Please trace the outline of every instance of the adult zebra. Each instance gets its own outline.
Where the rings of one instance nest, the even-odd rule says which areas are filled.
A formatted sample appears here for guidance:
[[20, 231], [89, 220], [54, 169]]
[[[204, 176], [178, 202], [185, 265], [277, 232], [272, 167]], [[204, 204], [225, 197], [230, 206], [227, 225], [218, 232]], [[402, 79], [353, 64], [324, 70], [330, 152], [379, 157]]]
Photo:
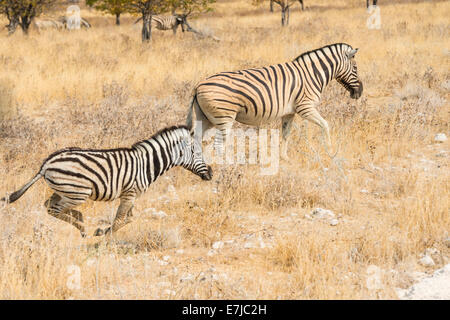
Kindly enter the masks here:
[[177, 29], [180, 24], [183, 33], [185, 30], [185, 26], [187, 26], [186, 15], [174, 14], [175, 15], [165, 16], [160, 15], [154, 16], [152, 16], [152, 26], [158, 29], [163, 31], [168, 30], [173, 30], [173, 34], [176, 34]]
[[63, 149], [52, 154], [45, 160], [36, 176], [19, 190], [0, 200], [12, 203], [18, 199], [37, 181], [43, 177], [54, 193], [45, 203], [49, 214], [73, 225], [80, 231], [82, 236], [86, 236], [82, 213], [73, 208], [90, 199], [97, 201], [111, 201], [120, 197], [120, 204], [111, 227], [104, 229], [98, 228], [93, 235], [97, 236], [114, 232], [129, 222], [132, 215], [132, 210], [136, 198], [147, 190], [150, 184], [169, 169], [175, 166], [181, 166], [199, 176], [204, 180], [212, 180], [212, 169], [205, 164], [200, 147], [192, 137], [189, 129], [184, 126], [176, 126], [162, 130], [149, 139], [136, 143], [130, 148], [125, 148], [106, 150], [97, 150], [73, 148]]
[[363, 89], [362, 83], [358, 77], [356, 63], [354, 57], [358, 49], [353, 49], [349, 44], [337, 43], [304, 53], [292, 61], [260, 68], [247, 69], [233, 72], [222, 72], [209, 77], [197, 84], [194, 90], [193, 97], [187, 119], [187, 126], [193, 126], [194, 110], [196, 119], [201, 122], [201, 132], [195, 127], [197, 140], [202, 138], [205, 131], [213, 127], [217, 127], [216, 144], [222, 145], [235, 120], [241, 123], [255, 126], [281, 118], [282, 122], [282, 158], [287, 159], [287, 140], [295, 114], [299, 114], [303, 118], [314, 123], [322, 128], [326, 136], [328, 146], [331, 146], [329, 127], [327, 121], [323, 119], [315, 107], [320, 101], [321, 95], [325, 88], [331, 80], [335, 79], [345, 87], [350, 93], [351, 98], [357, 99], [361, 96]]
[[[151, 23], [152, 27], [162, 31], [171, 30], [173, 31], [173, 34], [176, 34], [179, 25], [181, 25], [182, 32], [185, 32], [185, 30], [189, 30], [191, 28], [187, 22], [187, 14], [174, 14], [169, 16], [163, 15], [156, 15], [152, 16]], [[142, 20], [142, 16], [133, 23], [135, 24]]]

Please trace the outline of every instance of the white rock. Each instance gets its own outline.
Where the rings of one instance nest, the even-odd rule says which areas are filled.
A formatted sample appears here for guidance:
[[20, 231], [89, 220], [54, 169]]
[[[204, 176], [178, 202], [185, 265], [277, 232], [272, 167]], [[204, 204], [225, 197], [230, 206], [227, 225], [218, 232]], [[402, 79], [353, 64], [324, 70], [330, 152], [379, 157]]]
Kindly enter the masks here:
[[315, 208], [311, 213], [311, 214], [313, 218], [324, 219], [331, 219], [335, 218], [335, 214], [330, 210], [319, 208]]
[[398, 297], [401, 299], [416, 300], [450, 300], [450, 286], [448, 285], [450, 282], [450, 263], [442, 268], [434, 272], [431, 276], [427, 275], [421, 279], [411, 287], [405, 290], [400, 289], [396, 289]]
[[158, 261], [159, 265], [164, 266], [168, 265], [168, 262], [167, 261], [159, 260]]
[[167, 262], [170, 258], [170, 256], [166, 255], [167, 256], [163, 256], [163, 260]]
[[158, 218], [161, 219], [167, 217], [167, 214], [165, 212], [161, 211], [156, 211], [158, 212], [154, 212], [150, 215], [154, 218]]
[[436, 254], [439, 254], [439, 250], [438, 250], [435, 248], [427, 248], [425, 251], [425, 255], [432, 256]]
[[216, 252], [214, 249], [212, 249], [208, 251], [207, 255], [209, 256], [213, 256]]
[[195, 277], [191, 274], [187, 274], [180, 278], [180, 281], [183, 282], [188, 281], [192, 281], [194, 278]]
[[179, 254], [183, 254], [184, 252], [184, 250], [183, 249], [180, 249], [176, 250], [176, 253]]
[[442, 143], [446, 141], [447, 139], [446, 135], [443, 133], [439, 133], [435, 135], [434, 141]]
[[149, 215], [153, 218], [157, 218], [161, 219], [167, 217], [167, 214], [165, 212], [161, 211], [156, 211], [156, 209], [154, 208], [148, 208], [144, 210], [144, 213]]
[[435, 265], [434, 261], [430, 256], [426, 255], [419, 260], [419, 264], [420, 264], [427, 267], [433, 266]]
[[331, 221], [330, 219], [330, 224], [331, 226], [335, 226], [338, 225], [339, 221], [336, 219], [332, 219]]
[[174, 295], [177, 293], [173, 290], [166, 289], [165, 291], [164, 289], [164, 294], [169, 295]]
[[97, 261], [97, 259], [95, 258], [91, 258], [86, 261], [87, 266], [93, 266]]
[[215, 249], [220, 249], [224, 247], [224, 242], [220, 241], [217, 241], [213, 243], [212, 248]]
[[254, 246], [251, 242], [247, 242], [244, 244], [244, 248], [247, 249], [255, 247]]

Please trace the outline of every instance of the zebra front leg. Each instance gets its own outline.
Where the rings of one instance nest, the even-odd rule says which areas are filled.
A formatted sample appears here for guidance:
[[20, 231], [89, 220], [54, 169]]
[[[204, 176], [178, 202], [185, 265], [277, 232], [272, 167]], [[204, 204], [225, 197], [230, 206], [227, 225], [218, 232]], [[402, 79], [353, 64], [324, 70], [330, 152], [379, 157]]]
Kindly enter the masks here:
[[287, 154], [287, 151], [288, 143], [287, 139], [291, 131], [292, 125], [294, 118], [295, 114], [291, 114], [293, 115], [287, 115], [282, 117], [282, 131], [281, 152], [281, 157], [282, 159], [287, 161], [289, 158]]
[[60, 196], [55, 193], [43, 204], [47, 207], [47, 212], [52, 216], [73, 225], [75, 227], [80, 231], [82, 237], [86, 237], [85, 227], [84, 226], [82, 213], [71, 208], [84, 202], [86, 200], [73, 200], [64, 196]]
[[98, 236], [110, 234], [114, 233], [122, 227], [130, 222], [131, 222], [132, 213], [132, 209], [134, 205], [134, 202], [136, 197], [134, 193], [121, 196], [120, 200], [120, 204], [113, 222], [111, 227], [103, 229], [99, 228], [95, 231], [94, 236]]
[[326, 120], [322, 118], [318, 111], [313, 107], [310, 107], [306, 108], [302, 108], [298, 113], [301, 117], [319, 126], [322, 130], [325, 135], [325, 136], [327, 147], [329, 150], [331, 147], [331, 141], [328, 123], [327, 122]]

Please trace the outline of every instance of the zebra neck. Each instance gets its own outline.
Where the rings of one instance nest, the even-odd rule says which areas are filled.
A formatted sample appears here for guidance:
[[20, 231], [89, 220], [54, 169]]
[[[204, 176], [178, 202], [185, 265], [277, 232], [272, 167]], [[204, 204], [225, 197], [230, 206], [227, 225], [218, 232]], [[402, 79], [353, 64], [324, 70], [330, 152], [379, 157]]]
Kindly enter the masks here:
[[303, 70], [302, 76], [306, 77], [308, 83], [312, 84], [314, 88], [322, 93], [327, 86], [332, 80], [336, 78], [338, 71], [340, 67], [339, 62], [339, 58], [337, 62], [331, 58], [316, 54], [314, 51], [307, 54], [301, 55], [292, 62], [294, 63]]

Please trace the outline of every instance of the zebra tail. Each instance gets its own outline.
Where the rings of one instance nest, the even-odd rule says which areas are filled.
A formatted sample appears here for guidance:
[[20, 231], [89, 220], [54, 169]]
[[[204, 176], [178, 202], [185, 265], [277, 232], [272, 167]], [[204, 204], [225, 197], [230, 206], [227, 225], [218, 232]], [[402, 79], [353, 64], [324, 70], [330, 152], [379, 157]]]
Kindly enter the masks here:
[[12, 193], [11, 195], [1, 198], [0, 201], [3, 201], [9, 204], [14, 202], [20, 198], [31, 186], [43, 176], [42, 172], [39, 172], [38, 174], [34, 176], [34, 178], [26, 184], [20, 189]]
[[186, 124], [187, 128], [192, 132], [193, 132], [193, 120], [194, 104], [196, 100], [196, 94], [194, 94], [193, 98], [190, 105], [187, 117]]

